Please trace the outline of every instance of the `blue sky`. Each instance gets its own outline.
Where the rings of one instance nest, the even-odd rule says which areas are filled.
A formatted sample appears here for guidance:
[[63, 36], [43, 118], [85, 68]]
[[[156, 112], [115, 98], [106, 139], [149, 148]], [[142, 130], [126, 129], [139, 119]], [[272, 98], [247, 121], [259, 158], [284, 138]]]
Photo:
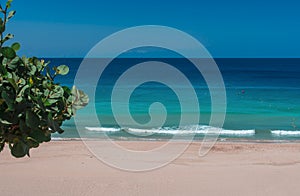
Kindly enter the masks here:
[[[48, 57], [83, 57], [97, 42], [115, 32], [125, 28], [140, 25], [161, 25], [173, 27], [186, 32], [200, 41], [214, 57], [300, 57], [300, 1], [262, 1], [256, 0], [248, 1], [216, 0], [204, 1], [198, 0], [172, 1], [154, 0], [144, 1], [140, 0], [122, 1], [111, 0], [107, 1], [87, 0], [83, 1], [63, 0], [40, 1], [36, 0], [14, 0], [13, 7], [18, 12], [8, 28], [15, 36], [15, 41], [19, 41], [22, 45], [21, 53], [31, 56]], [[2, 5], [5, 0], [1, 0]]]

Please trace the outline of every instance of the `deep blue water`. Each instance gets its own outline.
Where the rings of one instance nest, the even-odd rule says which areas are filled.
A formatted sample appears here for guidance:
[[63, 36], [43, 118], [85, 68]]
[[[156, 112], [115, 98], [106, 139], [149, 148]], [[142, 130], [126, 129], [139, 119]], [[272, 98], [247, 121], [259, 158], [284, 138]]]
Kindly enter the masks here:
[[[223, 77], [226, 89], [227, 106], [226, 117], [221, 137], [238, 137], [258, 139], [300, 139], [300, 59], [215, 59]], [[197, 95], [200, 107], [200, 125], [197, 136], [200, 137], [204, 130], [209, 129], [208, 125], [211, 115], [211, 96], [208, 87], [201, 74], [187, 59], [181, 59], [177, 58], [169, 59], [139, 59], [122, 58], [115, 59], [107, 66], [99, 80], [96, 90], [95, 99], [95, 105], [98, 117], [102, 127], [94, 127], [91, 122], [87, 121], [85, 126], [87, 135], [102, 133], [108, 134], [112, 137], [130, 137], [131, 134], [125, 130], [138, 131], [130, 123], [126, 125], [121, 126], [117, 123], [112, 111], [111, 93], [116, 81], [125, 71], [137, 64], [149, 61], [159, 61], [172, 65], [187, 77], [191, 83]], [[194, 115], [192, 110], [186, 114], [182, 114], [180, 103], [174, 91], [169, 87], [158, 82], [152, 81], [141, 85], [132, 92], [129, 105], [130, 113], [136, 122], [142, 124], [146, 123], [150, 120], [149, 111], [149, 106], [155, 102], [159, 102], [163, 104], [167, 111], [167, 115], [165, 123], [160, 127], [150, 127], [146, 131], [155, 133], [150, 137], [169, 137], [174, 130], [189, 131], [194, 124], [187, 125], [179, 128], [180, 115]], [[72, 86], [77, 70], [83, 59], [49, 59], [52, 65], [56, 65], [65, 64], [70, 66], [70, 73], [64, 77], [58, 77], [57, 81], [65, 85]], [[74, 127], [74, 121], [68, 121], [63, 125], [67, 131], [59, 137], [77, 137]], [[88, 109], [84, 109], [78, 112], [84, 115], [89, 115]], [[121, 106], [118, 110], [118, 115], [122, 117], [124, 108]], [[179, 84], [178, 88], [184, 92], [186, 87]], [[101, 60], [100, 58], [94, 66], [101, 66]], [[85, 88], [90, 88], [89, 84], [81, 84]], [[154, 112], [154, 115], [161, 115], [160, 111]], [[126, 91], [126, 84], [125, 83], [122, 90]]]

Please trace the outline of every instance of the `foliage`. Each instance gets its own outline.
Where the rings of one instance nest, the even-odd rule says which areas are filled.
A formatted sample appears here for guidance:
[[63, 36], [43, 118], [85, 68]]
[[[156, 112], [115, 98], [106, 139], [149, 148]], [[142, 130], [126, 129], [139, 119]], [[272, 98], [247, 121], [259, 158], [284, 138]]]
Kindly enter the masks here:
[[61, 126], [64, 121], [69, 119], [75, 114], [76, 110], [86, 106], [89, 100], [86, 94], [75, 87], [71, 89], [65, 86], [62, 86], [54, 81], [56, 75], [68, 75], [69, 69], [66, 65], [62, 65], [55, 67], [51, 70], [49, 66], [49, 62], [45, 63], [44, 60], [40, 60], [35, 57], [29, 58], [17, 56], [17, 52], [20, 48], [20, 43], [15, 43], [10, 46], [3, 45], [14, 36], [10, 34], [4, 35], [7, 22], [15, 15], [15, 11], [8, 11], [11, 6], [12, 0], [8, 0], [4, 9], [0, 4], [0, 11], [3, 15], [3, 18], [0, 18], [0, 32], [1, 36], [0, 49], [0, 152], [2, 151], [6, 143], [8, 144], [12, 155], [16, 157], [23, 157], [29, 154], [30, 149], [38, 147], [40, 143], [51, 141], [51, 133], [63, 133]]

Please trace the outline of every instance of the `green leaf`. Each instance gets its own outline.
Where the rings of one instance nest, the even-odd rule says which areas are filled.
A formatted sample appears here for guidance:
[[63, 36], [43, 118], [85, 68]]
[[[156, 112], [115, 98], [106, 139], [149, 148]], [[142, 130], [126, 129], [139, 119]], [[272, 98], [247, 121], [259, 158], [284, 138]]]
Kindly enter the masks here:
[[31, 76], [35, 75], [36, 71], [37, 71], [37, 67], [35, 65], [31, 65], [30, 68], [30, 72], [29, 72]]
[[9, 8], [11, 7], [11, 4], [13, 0], [8, 0], [6, 4], [6, 7]]
[[4, 57], [2, 63], [5, 67], [8, 63], [9, 61], [10, 60]]
[[15, 107], [14, 109], [14, 99], [12, 95], [5, 91], [2, 91], [1, 95], [2, 97], [5, 101], [8, 107], [9, 112], [10, 111], [14, 111]]
[[[15, 58], [8, 62], [5, 63], [8, 63], [8, 68], [12, 69], [13, 70], [17, 68], [18, 67], [18, 63], [20, 59], [17, 55]], [[6, 59], [8, 58], [3, 58]]]
[[14, 79], [13, 78], [9, 78], [7, 79], [12, 86], [13, 86], [15, 90], [18, 90], [18, 87]]
[[27, 142], [29, 147], [31, 148], [35, 148], [39, 147], [39, 142], [33, 138], [29, 137], [27, 137]]
[[26, 83], [25, 79], [21, 78], [20, 78], [18, 82], [18, 84], [22, 85], [23, 87]]
[[48, 78], [48, 79], [52, 81], [53, 79], [51, 75], [50, 69], [49, 66], [46, 66], [46, 75]]
[[45, 112], [46, 109], [42, 100], [42, 99], [39, 98], [35, 101], [37, 101], [37, 107], [41, 110], [43, 111], [41, 112]]
[[10, 19], [15, 15], [16, 11], [10, 11], [7, 18]]
[[43, 64], [40, 60], [36, 59], [34, 63], [35, 64], [38, 71], [40, 72], [43, 68]]
[[16, 101], [19, 102], [23, 101], [25, 91], [29, 88], [29, 85], [26, 85], [23, 87], [22, 88], [18, 94], [16, 98]]
[[63, 97], [64, 91], [62, 87], [58, 85], [57, 84], [51, 92], [50, 91], [49, 98], [54, 99], [60, 98]]
[[16, 91], [18, 90], [18, 87], [16, 83], [17, 77], [15, 73], [13, 71], [12, 74], [8, 74], [8, 75], [7, 79], [12, 86], [13, 86]]
[[84, 91], [79, 90], [74, 86], [73, 85], [72, 92], [72, 106], [74, 110], [77, 110], [82, 108], [86, 106], [87, 104], [88, 106], [89, 99], [88, 95], [83, 92]]
[[35, 97], [39, 97], [44, 94], [39, 90], [41, 89], [38, 88], [31, 88], [31, 90]]
[[25, 133], [29, 131], [31, 129], [27, 126], [26, 125], [26, 124], [24, 120], [20, 120], [19, 122], [20, 130]]
[[53, 132], [57, 132], [61, 134], [62, 133], [65, 131], [61, 129], [58, 123], [54, 121], [51, 114], [49, 112], [48, 119], [48, 124], [51, 129]]
[[26, 126], [27, 126], [33, 129], [33, 130], [37, 130], [39, 129], [40, 121], [39, 117], [36, 114], [29, 110], [27, 110], [26, 113]]
[[55, 71], [56, 71], [57, 74], [62, 75], [67, 75], [69, 72], [69, 67], [65, 65], [61, 65], [57, 67]]
[[3, 124], [7, 125], [11, 125], [13, 123], [11, 123], [6, 120], [0, 118], [0, 122]]
[[27, 66], [29, 62], [29, 59], [24, 56], [22, 56], [22, 60], [25, 66]]
[[15, 51], [18, 51], [20, 48], [21, 47], [19, 43], [16, 43], [12, 44], [11, 48]]
[[20, 141], [16, 141], [18, 142], [14, 143], [12, 148], [11, 149], [11, 153], [14, 157], [19, 158], [26, 156], [26, 154], [27, 154], [29, 150], [27, 146], [24, 142]]
[[[51, 90], [48, 89], [44, 90], [44, 96], [47, 97], [49, 96], [50, 92], [50, 91]], [[46, 88], [47, 88], [47, 83], [43, 83], [43, 87]]]
[[15, 50], [11, 49], [13, 48], [8, 47], [4, 47], [1, 49], [1, 54], [2, 52], [3, 56], [9, 59], [14, 59], [12, 58], [16, 57], [16, 53]]
[[55, 103], [59, 101], [56, 99], [50, 99], [50, 98], [46, 100], [44, 104], [46, 107], [50, 106]]
[[[3, 64], [0, 63], [0, 74], [5, 75], [7, 75], [7, 69], [5, 68], [5, 64], [1, 63]], [[5, 59], [5, 58], [4, 57], [4, 59]]]
[[[37, 130], [32, 130], [30, 134], [28, 135], [39, 143], [46, 142], [50, 141], [51, 140], [51, 135], [47, 134], [42, 130], [40, 129], [35, 129]], [[49, 141], [49, 137], [50, 137], [50, 139]]]

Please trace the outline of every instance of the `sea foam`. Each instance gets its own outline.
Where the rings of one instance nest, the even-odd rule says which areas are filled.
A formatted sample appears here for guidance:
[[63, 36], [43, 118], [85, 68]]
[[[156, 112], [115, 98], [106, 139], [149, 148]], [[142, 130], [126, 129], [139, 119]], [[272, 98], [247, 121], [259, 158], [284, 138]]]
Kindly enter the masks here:
[[196, 134], [197, 134], [219, 133], [221, 135], [253, 135], [255, 134], [255, 130], [229, 130], [218, 128], [207, 126], [200, 126], [194, 125], [196, 126], [191, 126], [176, 128], [168, 127], [152, 129], [147, 129], [127, 128], [119, 128], [99, 127], [85, 127], [87, 130], [95, 132], [114, 132], [125, 131], [129, 133], [136, 134], [165, 134], [174, 135], [181, 134], [179, 135]]
[[278, 136], [300, 136], [300, 131], [294, 131], [280, 130], [275, 130], [271, 131], [272, 134]]

